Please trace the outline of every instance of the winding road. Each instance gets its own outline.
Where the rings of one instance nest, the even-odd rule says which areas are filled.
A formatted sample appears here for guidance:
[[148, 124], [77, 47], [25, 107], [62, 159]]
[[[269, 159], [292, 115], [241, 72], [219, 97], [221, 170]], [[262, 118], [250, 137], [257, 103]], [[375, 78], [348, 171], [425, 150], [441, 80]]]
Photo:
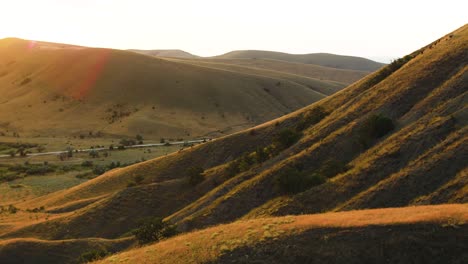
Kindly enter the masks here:
[[[196, 143], [201, 143], [206, 142], [212, 140], [210, 139], [198, 139], [196, 140], [180, 141], [161, 143], [142, 144], [127, 146], [125, 146], [125, 149], [136, 148], [154, 147], [165, 146], [168, 144], [171, 145], [180, 145]], [[58, 155], [69, 152], [66, 150], [64, 151], [43, 152], [39, 153], [29, 153], [25, 156], [30, 157], [39, 156], [54, 155]], [[87, 149], [73, 149], [73, 153], [79, 153], [95, 151], [102, 151], [109, 150], [109, 148], [91, 148]], [[11, 156], [9, 155], [0, 155], [0, 158], [11, 158]], [[117, 147], [114, 147], [114, 150], [117, 150]], [[14, 156], [17, 157], [22, 157], [20, 156]]]

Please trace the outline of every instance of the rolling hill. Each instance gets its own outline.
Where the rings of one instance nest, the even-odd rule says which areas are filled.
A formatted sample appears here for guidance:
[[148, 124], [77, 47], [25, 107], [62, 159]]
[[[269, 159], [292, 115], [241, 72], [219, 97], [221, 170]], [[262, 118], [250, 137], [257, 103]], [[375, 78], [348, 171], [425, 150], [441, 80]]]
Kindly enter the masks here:
[[[468, 183], [467, 158], [467, 141], [468, 25], [461, 28], [371, 74], [329, 97], [275, 120], [166, 156], [127, 167], [113, 170], [75, 187], [14, 204], [20, 212], [0, 220], [0, 237], [4, 244], [0, 249], [0, 257], [12, 256], [16, 250], [5, 250], [15, 239], [34, 238], [37, 243], [46, 245], [51, 241], [85, 240], [97, 237], [114, 241], [131, 236], [131, 230], [138, 227], [142, 219], [157, 216], [177, 225], [179, 232], [193, 232], [107, 258], [104, 263], [116, 261], [149, 263], [179, 260], [196, 263], [252, 262], [281, 263], [286, 260], [311, 261], [310, 256], [317, 256], [317, 262], [325, 262], [333, 258], [339, 262], [407, 262], [462, 263], [466, 260]], [[203, 178], [197, 182], [191, 182], [193, 168], [201, 169]], [[32, 220], [28, 209], [45, 208]], [[129, 185], [137, 176], [142, 179], [137, 185]], [[90, 250], [90, 246], [82, 246], [81, 253]], [[28, 250], [28, 244], [23, 242], [21, 250]]]
[[241, 66], [248, 69], [266, 70], [269, 71], [303, 77], [332, 81], [345, 84], [350, 84], [362, 78], [371, 73], [372, 72], [354, 70], [340, 69], [327, 67], [311, 64], [298, 63], [266, 59], [198, 59], [196, 60], [185, 60], [194, 63], [199, 63], [203, 65], [210, 65], [223, 67], [234, 66]]
[[182, 50], [144, 50], [132, 49], [129, 51], [131, 51], [147, 55], [160, 57], [179, 58], [188, 58], [195, 59], [193, 58], [198, 58], [200, 57], [189, 53]]
[[313, 64], [333, 68], [354, 70], [371, 72], [379, 69], [385, 64], [359, 57], [347, 56], [324, 53], [300, 54], [291, 54], [271, 51], [251, 50], [240, 50], [238, 51], [234, 51], [214, 57], [214, 59], [263, 59], [276, 60], [296, 63]]
[[[8, 134], [15, 132], [22, 135], [43, 136], [77, 135], [91, 131], [112, 135], [130, 135], [141, 134], [148, 138], [173, 137], [192, 137], [221, 134], [240, 130], [272, 119], [321, 99], [327, 95], [300, 84], [272, 76], [266, 77], [197, 66], [138, 54], [127, 51], [88, 48], [59, 44], [29, 41], [17, 39], [2, 39], [0, 43], [0, 90], [2, 96], [0, 103], [0, 132]], [[331, 85], [322, 82], [327, 87]]]

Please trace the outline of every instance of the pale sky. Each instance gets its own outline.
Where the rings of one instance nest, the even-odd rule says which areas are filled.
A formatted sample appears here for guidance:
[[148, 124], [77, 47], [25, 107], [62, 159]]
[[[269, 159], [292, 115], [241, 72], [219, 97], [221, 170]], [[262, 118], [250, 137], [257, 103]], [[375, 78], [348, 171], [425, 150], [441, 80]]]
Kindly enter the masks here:
[[468, 1], [460, 0], [430, 0], [422, 1], [400, 0], [323, 0], [319, 1], [305, 0], [152, 0], [0, 0], [0, 38], [13, 37], [97, 47], [124, 49], [180, 49], [202, 56], [218, 55], [232, 50], [253, 49], [279, 51], [298, 54], [321, 52], [368, 57], [374, 59], [401, 57], [462, 26], [467, 22]]

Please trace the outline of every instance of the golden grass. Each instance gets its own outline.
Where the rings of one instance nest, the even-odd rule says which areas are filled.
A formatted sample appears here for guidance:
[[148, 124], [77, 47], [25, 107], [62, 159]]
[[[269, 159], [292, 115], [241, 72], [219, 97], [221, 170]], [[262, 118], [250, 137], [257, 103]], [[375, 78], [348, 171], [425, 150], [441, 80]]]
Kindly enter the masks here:
[[[57, 136], [86, 134], [90, 131], [119, 135], [134, 136], [141, 133], [145, 138], [192, 138], [209, 134], [222, 135], [221, 131], [238, 131], [272, 119], [324, 98], [325, 96], [294, 82], [285, 82], [280, 86], [275, 85], [283, 79], [271, 76], [267, 77], [203, 67], [137, 54], [133, 52], [103, 49], [81, 48], [43, 48], [45, 44], [38, 43], [35, 48], [27, 49], [28, 41], [20, 40], [2, 40], [0, 44], [0, 60], [6, 62], [0, 64], [0, 73], [5, 73], [0, 79], [0, 92], [2, 96], [0, 107], [0, 131], [9, 134], [17, 132], [24, 136]], [[111, 121], [114, 111], [118, 115]]]
[[314, 215], [292, 216], [241, 221], [197, 231], [166, 240], [158, 243], [112, 256], [96, 263], [198, 263], [214, 261], [220, 256], [241, 247], [253, 247], [257, 244], [287, 236], [295, 236], [312, 229], [329, 228], [339, 228], [362, 227], [373, 225], [379, 225], [388, 226], [406, 224], [439, 223], [443, 225], [465, 225], [468, 220], [468, 204], [456, 205], [425, 206], [400, 208], [365, 210], [335, 213], [330, 213]]

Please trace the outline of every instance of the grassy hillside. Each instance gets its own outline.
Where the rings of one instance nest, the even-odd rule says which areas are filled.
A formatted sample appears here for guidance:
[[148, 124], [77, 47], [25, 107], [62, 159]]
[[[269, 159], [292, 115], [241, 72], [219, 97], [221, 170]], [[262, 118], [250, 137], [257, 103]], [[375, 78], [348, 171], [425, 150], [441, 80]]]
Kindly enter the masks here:
[[159, 243], [112, 256], [96, 263], [267, 263], [378, 263], [386, 262], [395, 263], [419, 262], [424, 263], [462, 263], [468, 259], [467, 235], [468, 205], [450, 205], [448, 206], [429, 206], [389, 209], [366, 210], [341, 213], [333, 213], [258, 219], [247, 221], [238, 221], [232, 224], [214, 227], [179, 236]]
[[[468, 193], [467, 148], [467, 130], [468, 26], [464, 26], [370, 75], [339, 92], [307, 107], [261, 125], [162, 157], [127, 167], [115, 169], [75, 187], [13, 204], [19, 211], [12, 213], [13, 208], [5, 208], [0, 216], [0, 239], [32, 237], [39, 239], [54, 240], [96, 237], [112, 239], [131, 236], [130, 232], [148, 217], [160, 217], [177, 226], [179, 232], [186, 232], [237, 221], [230, 226], [221, 226], [168, 240], [106, 261], [128, 261], [138, 257], [141, 263], [152, 259], [170, 262], [172, 257], [189, 261], [224, 263], [236, 260], [247, 262], [241, 256], [253, 256], [254, 260], [283, 261], [290, 255], [306, 262], [314, 255], [324, 263], [332, 257], [356, 262], [360, 257], [375, 263], [387, 258], [395, 262], [408, 262], [407, 258], [450, 263], [466, 257], [464, 244], [466, 229]], [[286, 218], [272, 218], [266, 222], [261, 218], [333, 212], [325, 215], [291, 217], [305, 225], [292, 228], [306, 233], [284, 233], [271, 230], [278, 222], [290, 226]], [[254, 237], [254, 243], [238, 241], [237, 230], [245, 236], [250, 224], [262, 226], [262, 233]], [[363, 256], [362, 252], [375, 245], [388, 245], [391, 254], [385, 255], [379, 247], [372, 249], [372, 254]], [[398, 207], [408, 208], [345, 213], [341, 211]], [[325, 237], [331, 244], [317, 243], [316, 234]], [[464, 204], [421, 207], [414, 206], [453, 203]], [[231, 231], [226, 237], [214, 234], [222, 230]], [[342, 227], [343, 223], [352, 223], [355, 216], [359, 224]], [[315, 225], [324, 222], [330, 225], [318, 230]], [[281, 251], [279, 245], [289, 244], [295, 245]], [[217, 241], [211, 251], [207, 240]], [[335, 225], [323, 219], [336, 219]], [[30, 212], [34, 208], [44, 208], [39, 212]], [[269, 237], [279, 238], [270, 242]], [[433, 251], [442, 247], [444, 251]]]
[[333, 68], [354, 70], [371, 72], [380, 69], [384, 64], [367, 59], [359, 57], [347, 56], [324, 53], [302, 54], [291, 54], [278, 52], [254, 50], [241, 50], [239, 51], [234, 51], [212, 58], [221, 59], [265, 59], [276, 60], [299, 63], [312, 64]]
[[101, 239], [92, 239], [77, 239], [57, 241], [48, 241], [33, 239], [15, 239], [3, 241], [0, 241], [0, 257], [3, 264], [26, 263], [67, 263], [71, 264], [78, 263], [83, 263], [80, 259], [81, 255], [94, 250], [104, 249], [109, 253], [114, 253], [130, 246], [134, 242], [130, 239], [109, 240]]
[[217, 65], [227, 67], [226, 65], [231, 65], [242, 66], [251, 69], [262, 69], [275, 72], [292, 74], [292, 75], [311, 78], [326, 81], [332, 81], [345, 84], [350, 84], [364, 77], [371, 72], [367, 71], [363, 71], [333, 68], [310, 64], [299, 63], [268, 59], [198, 59], [189, 61], [203, 63], [206, 65]]
[[132, 49], [129, 51], [131, 51], [147, 55], [161, 57], [180, 58], [198, 58], [198, 56], [192, 54], [184, 51], [182, 50], [142, 50]]
[[[283, 82], [293, 82], [316, 91], [325, 95], [330, 95], [342, 89], [346, 86], [346, 83], [339, 82], [340, 78], [331, 77], [327, 79], [330, 76], [340, 76], [339, 70], [330, 68], [325, 70], [320, 73], [307, 75], [308, 74], [297, 74], [288, 72], [288, 66], [283, 62], [278, 61], [276, 65], [281, 67], [280, 65], [284, 66], [283, 69], [269, 69], [268, 66], [262, 67], [250, 66], [246, 64], [244, 65], [236, 60], [232, 60], [190, 59], [191, 60], [183, 59], [172, 59], [175, 61], [203, 67], [239, 73], [278, 79], [277, 86], [281, 86]], [[301, 64], [300, 63], [299, 68], [302, 66], [307, 67], [320, 67], [320, 66]], [[356, 76], [353, 77], [354, 81], [361, 79]], [[366, 74], [361, 75], [365, 76]]]
[[[217, 135], [239, 130], [274, 118], [324, 98], [323, 94], [294, 82], [265, 77], [218, 70], [141, 55], [132, 52], [104, 49], [96, 49], [13, 39], [0, 40], [0, 92], [2, 96], [0, 103], [0, 132], [9, 135], [17, 132], [21, 135], [42, 136], [77, 135], [91, 131], [117, 135], [130, 135], [141, 134], [147, 138], [174, 137], [193, 137], [211, 134]], [[67, 123], [63, 120], [74, 120]]]

